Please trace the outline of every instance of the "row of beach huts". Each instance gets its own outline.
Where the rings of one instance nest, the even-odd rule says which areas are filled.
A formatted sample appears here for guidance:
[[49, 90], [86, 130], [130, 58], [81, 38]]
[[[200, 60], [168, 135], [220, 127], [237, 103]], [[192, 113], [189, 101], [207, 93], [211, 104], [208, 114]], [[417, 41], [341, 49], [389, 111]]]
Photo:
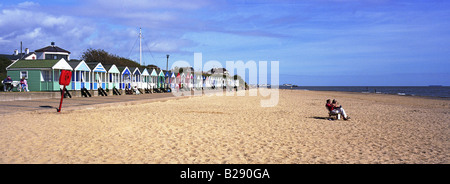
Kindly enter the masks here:
[[[60, 91], [59, 77], [62, 70], [68, 70], [72, 71], [71, 83], [65, 88], [72, 91], [103, 90], [107, 91], [116, 90], [145, 89], [146, 92], [153, 90], [159, 91], [182, 90], [189, 90], [193, 89], [230, 87], [243, 88], [238, 83], [245, 84], [242, 80], [229, 76], [225, 68], [220, 68], [212, 69], [207, 72], [199, 71], [193, 71], [193, 67], [177, 68], [167, 71], [153, 65], [146, 67], [139, 67], [117, 66], [114, 64], [103, 64], [100, 62], [86, 62], [83, 60], [74, 60], [70, 59], [70, 52], [55, 45], [52, 41], [51, 45], [31, 52], [26, 48], [24, 53], [15, 50], [13, 55], [0, 54], [1, 57], [5, 57], [13, 61], [6, 69], [7, 75], [11, 77], [16, 87], [21, 79], [26, 78], [29, 91]], [[14, 91], [19, 90], [14, 87]]]
[[83, 61], [67, 61], [63, 58], [59, 59], [29, 60], [17, 60], [7, 67], [7, 75], [11, 77], [13, 81], [18, 81], [23, 78], [27, 79], [28, 87], [28, 91], [60, 91], [59, 78], [61, 70], [68, 70], [72, 71], [71, 84], [65, 87], [68, 90], [80, 90], [84, 89], [91, 90], [96, 90], [100, 88], [106, 90], [114, 90], [112, 89], [125, 90], [135, 88], [148, 90], [161, 89], [183, 89], [188, 90], [193, 89], [231, 87], [239, 86], [239, 81], [222, 72], [217, 75], [206, 74], [203, 72], [179, 72], [162, 70], [158, 68], [117, 66], [113, 64], [91, 63]]

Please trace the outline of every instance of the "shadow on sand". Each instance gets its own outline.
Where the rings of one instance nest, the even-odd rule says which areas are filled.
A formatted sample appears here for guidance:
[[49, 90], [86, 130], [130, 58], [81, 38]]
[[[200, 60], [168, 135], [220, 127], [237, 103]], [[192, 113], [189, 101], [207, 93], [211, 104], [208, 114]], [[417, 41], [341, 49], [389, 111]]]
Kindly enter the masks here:
[[313, 117], [308, 117], [310, 118], [322, 120], [331, 120], [327, 117], [321, 117], [315, 116]]
[[45, 108], [54, 108], [56, 107], [48, 106], [40, 106], [38, 107]]

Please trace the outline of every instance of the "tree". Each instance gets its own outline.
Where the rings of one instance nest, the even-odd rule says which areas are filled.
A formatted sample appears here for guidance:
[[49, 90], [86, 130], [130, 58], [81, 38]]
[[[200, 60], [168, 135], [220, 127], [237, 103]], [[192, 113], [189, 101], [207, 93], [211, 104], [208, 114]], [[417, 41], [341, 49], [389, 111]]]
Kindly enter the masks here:
[[138, 67], [140, 67], [140, 65], [136, 62], [129, 59], [112, 54], [109, 53], [102, 49], [94, 49], [90, 48], [83, 52], [82, 59], [86, 61], [87, 62], [100, 62], [103, 64], [114, 64], [118, 66]]
[[[4, 57], [0, 57], [0, 80], [2, 80], [6, 78], [7, 74], [6, 67], [8, 67], [12, 62], [12, 61]], [[0, 89], [3, 90], [3, 85], [4, 84], [0, 83]]]

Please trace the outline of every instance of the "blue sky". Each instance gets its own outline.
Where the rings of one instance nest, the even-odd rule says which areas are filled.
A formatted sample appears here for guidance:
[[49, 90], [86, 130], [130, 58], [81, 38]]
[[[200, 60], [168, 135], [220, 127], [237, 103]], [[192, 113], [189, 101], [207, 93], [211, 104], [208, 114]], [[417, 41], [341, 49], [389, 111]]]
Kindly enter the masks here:
[[136, 41], [140, 26], [143, 30], [143, 62], [165, 68], [166, 54], [170, 54], [169, 65], [178, 60], [183, 60], [193, 64], [194, 52], [202, 52], [204, 63], [210, 60], [217, 60], [225, 66], [225, 61], [279, 61], [280, 84], [291, 83], [300, 85], [365, 86], [393, 86], [450, 85], [450, 1], [440, 0], [417, 0], [413, 1], [393, 0], [273, 0], [251, 1], [243, 0], [227, 1], [223, 0], [159, 1], [113, 1], [109, 0], [71, 1], [7, 1], [0, 2], [0, 54], [10, 54], [20, 47], [20, 41], [32, 51], [47, 46], [53, 41], [59, 46], [72, 52], [71, 58], [76, 59], [88, 48], [101, 49], [139, 62], [138, 44]]

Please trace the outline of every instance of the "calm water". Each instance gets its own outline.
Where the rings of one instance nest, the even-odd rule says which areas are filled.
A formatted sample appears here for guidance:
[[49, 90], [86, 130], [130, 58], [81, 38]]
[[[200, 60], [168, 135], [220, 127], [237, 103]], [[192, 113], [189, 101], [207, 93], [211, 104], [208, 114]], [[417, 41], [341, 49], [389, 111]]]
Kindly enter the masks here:
[[[448, 98], [450, 101], [450, 87], [446, 86], [429, 86], [431, 87], [423, 86], [424, 87], [418, 86], [414, 86], [410, 87], [404, 86], [400, 86], [396, 87], [392, 86], [372, 86], [370, 87], [356, 86], [300, 86], [298, 87], [292, 87], [292, 89], [301, 90], [324, 91], [337, 91], [352, 92], [371, 93], [392, 94], [396, 95], [409, 96], [422, 96], [427, 97]], [[291, 87], [281, 86], [280, 85], [280, 89], [291, 89]]]

